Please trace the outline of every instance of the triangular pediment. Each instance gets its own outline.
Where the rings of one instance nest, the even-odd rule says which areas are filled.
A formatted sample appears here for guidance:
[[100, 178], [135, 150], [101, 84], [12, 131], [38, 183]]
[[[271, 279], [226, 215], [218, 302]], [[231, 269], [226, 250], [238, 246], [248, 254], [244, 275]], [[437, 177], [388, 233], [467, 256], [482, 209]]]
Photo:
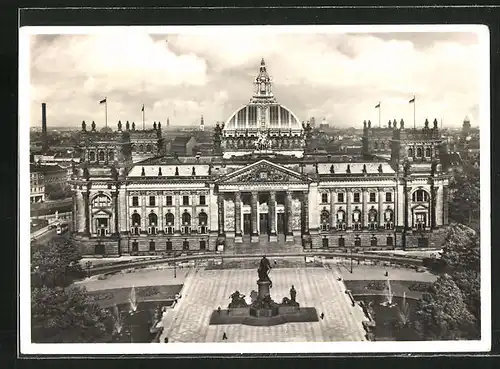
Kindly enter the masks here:
[[113, 214], [109, 211], [101, 208], [97, 210], [92, 213], [93, 216], [110, 216]]
[[227, 174], [218, 180], [218, 184], [250, 183], [309, 183], [312, 179], [303, 174], [266, 160], [261, 160], [250, 165]]

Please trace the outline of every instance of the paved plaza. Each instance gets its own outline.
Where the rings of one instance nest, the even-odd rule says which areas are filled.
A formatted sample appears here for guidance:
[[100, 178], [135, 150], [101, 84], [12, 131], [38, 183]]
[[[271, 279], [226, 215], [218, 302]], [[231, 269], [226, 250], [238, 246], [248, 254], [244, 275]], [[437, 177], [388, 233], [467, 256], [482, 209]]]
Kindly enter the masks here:
[[219, 306], [225, 309], [230, 301], [229, 296], [236, 290], [248, 296], [252, 290], [256, 290], [257, 271], [253, 269], [208, 270], [193, 269], [187, 277], [181, 298], [173, 310], [169, 311], [164, 320], [165, 329], [160, 341], [167, 337], [172, 342], [222, 342], [223, 331], [227, 333], [227, 342], [320, 342], [343, 341], [363, 341], [365, 333], [362, 327], [362, 321], [366, 320], [360, 307], [351, 305], [349, 298], [345, 293], [345, 288], [342, 282], [337, 281], [338, 273], [334, 268], [310, 268], [293, 268], [273, 269], [270, 276], [273, 281], [272, 298], [279, 303], [284, 296], [289, 296], [290, 286], [294, 285], [297, 291], [297, 301], [304, 307], [316, 307], [319, 316], [323, 311], [325, 318], [314, 323], [291, 323], [268, 327], [259, 327], [240, 325], [209, 325], [210, 314]]

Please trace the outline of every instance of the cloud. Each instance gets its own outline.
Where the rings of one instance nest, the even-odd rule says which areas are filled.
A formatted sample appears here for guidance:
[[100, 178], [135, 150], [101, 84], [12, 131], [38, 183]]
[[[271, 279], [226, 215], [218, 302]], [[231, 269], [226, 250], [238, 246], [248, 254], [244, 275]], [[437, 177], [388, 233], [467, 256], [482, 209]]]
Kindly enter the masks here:
[[413, 95], [417, 95], [416, 114], [419, 126], [425, 118], [443, 120], [445, 126], [459, 126], [466, 115], [471, 115], [473, 125], [478, 118], [480, 102], [480, 53], [476, 35], [460, 33], [334, 34], [251, 33], [238, 27], [222, 33], [150, 35], [132, 28], [104, 34], [74, 35], [34, 35], [31, 45], [31, 126], [40, 125], [40, 103], [46, 101], [49, 126], [77, 126], [84, 120], [103, 124], [104, 112], [98, 101], [106, 95], [108, 99], [108, 121], [114, 124], [119, 120], [142, 121], [140, 107], [145, 104], [147, 121], [166, 121], [168, 116], [174, 124], [197, 124], [202, 114], [208, 125], [227, 119], [234, 110], [247, 103], [252, 93], [252, 82], [258, 72], [261, 57], [265, 58], [269, 73], [273, 79], [275, 96], [303, 121], [315, 115], [317, 120], [324, 118], [338, 126], [360, 126], [365, 119], [377, 124], [379, 119], [375, 104], [381, 101], [381, 124], [396, 118], [413, 124], [413, 106], [407, 103]]

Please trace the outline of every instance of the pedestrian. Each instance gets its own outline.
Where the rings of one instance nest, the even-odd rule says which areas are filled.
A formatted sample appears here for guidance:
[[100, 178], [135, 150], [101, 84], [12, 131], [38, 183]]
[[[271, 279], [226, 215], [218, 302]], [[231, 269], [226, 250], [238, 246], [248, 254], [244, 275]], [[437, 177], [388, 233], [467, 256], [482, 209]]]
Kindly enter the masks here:
[[226, 332], [223, 332], [222, 340], [227, 340], [228, 339], [227, 336]]
[[168, 343], [169, 342], [168, 337], [165, 337], [164, 339], [164, 343]]
[[387, 276], [389, 275], [387, 269], [385, 272], [385, 277], [389, 277]]
[[274, 261], [274, 265], [277, 265], [277, 260], [275, 259]]
[[323, 321], [325, 315], [324, 315], [323, 311], [320, 316], [320, 317]]

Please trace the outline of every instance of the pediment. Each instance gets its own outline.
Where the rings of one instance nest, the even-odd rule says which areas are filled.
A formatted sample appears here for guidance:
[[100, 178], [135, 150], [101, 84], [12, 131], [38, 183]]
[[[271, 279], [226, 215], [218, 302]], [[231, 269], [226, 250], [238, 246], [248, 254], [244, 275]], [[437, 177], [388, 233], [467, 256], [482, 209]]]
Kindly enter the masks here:
[[109, 211], [101, 208], [93, 212], [92, 213], [93, 216], [110, 216], [113, 214]]
[[265, 160], [261, 160], [257, 162], [228, 174], [218, 180], [219, 185], [220, 184], [251, 183], [306, 183], [311, 181], [311, 179], [305, 175], [294, 171], [280, 165]]

